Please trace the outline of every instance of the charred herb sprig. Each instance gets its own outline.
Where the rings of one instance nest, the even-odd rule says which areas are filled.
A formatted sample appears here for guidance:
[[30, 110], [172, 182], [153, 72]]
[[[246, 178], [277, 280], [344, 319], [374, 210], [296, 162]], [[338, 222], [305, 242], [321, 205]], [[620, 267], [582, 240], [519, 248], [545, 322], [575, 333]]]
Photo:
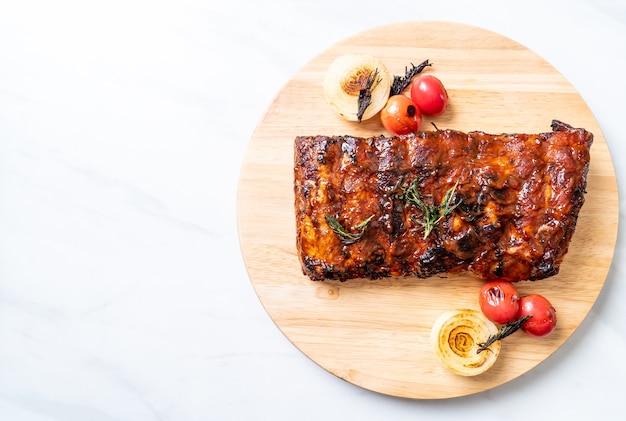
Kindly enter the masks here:
[[[372, 98], [372, 92], [375, 88], [382, 80], [380, 76], [378, 68], [376, 68], [373, 72], [368, 75], [364, 87], [359, 90], [358, 100], [358, 107], [356, 116], [359, 123], [361, 122], [367, 108], [370, 106]], [[425, 67], [432, 65], [428, 59], [416, 66], [411, 63], [411, 67], [405, 67], [405, 72], [404, 76], [394, 75], [391, 84], [389, 96], [400, 94], [409, 86], [413, 77], [422, 72]]]
[[422, 195], [418, 187], [420, 179], [416, 178], [408, 187], [404, 188], [403, 196], [405, 201], [413, 204], [421, 210], [423, 218], [419, 219], [413, 215], [412, 220], [421, 225], [424, 229], [424, 240], [428, 237], [434, 228], [456, 208], [461, 204], [461, 199], [453, 204], [453, 199], [458, 183], [446, 191], [444, 197], [439, 205], [429, 204], [425, 203], [422, 199]]
[[369, 75], [364, 88], [360, 89], [358, 99], [358, 104], [357, 119], [359, 123], [362, 121], [362, 118], [367, 108], [371, 102], [372, 92], [376, 86], [383, 80], [379, 76], [379, 72], [377, 68], [375, 71]]
[[409, 85], [413, 77], [422, 72], [423, 69], [427, 67], [432, 65], [428, 59], [421, 63], [417, 66], [411, 63], [411, 68], [405, 67], [405, 76], [400, 76], [394, 75], [390, 90], [390, 96], [401, 94]]
[[326, 221], [331, 228], [340, 238], [343, 244], [351, 244], [361, 239], [365, 232], [365, 230], [368, 224], [375, 215], [372, 215], [364, 220], [360, 223], [351, 227], [348, 231], [338, 220], [328, 214], [325, 218]]
[[486, 342], [478, 344], [479, 346], [476, 352], [477, 354], [488, 349], [488, 347], [498, 340], [502, 340], [515, 332], [521, 328], [527, 320], [533, 316], [527, 315], [515, 320], [507, 323], [502, 327], [498, 333], [489, 337]]

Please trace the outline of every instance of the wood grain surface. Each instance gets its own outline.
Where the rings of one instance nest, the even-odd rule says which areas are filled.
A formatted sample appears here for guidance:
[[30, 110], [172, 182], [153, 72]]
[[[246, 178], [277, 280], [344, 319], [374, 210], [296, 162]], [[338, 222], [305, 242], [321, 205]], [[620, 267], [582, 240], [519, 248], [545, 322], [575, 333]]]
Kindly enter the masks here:
[[[612, 160], [598, 123], [577, 91], [556, 69], [532, 51], [506, 37], [480, 28], [447, 22], [407, 22], [369, 29], [333, 46], [304, 65], [275, 97], [251, 138], [241, 169], [238, 196], [238, 227], [242, 253], [252, 285], [271, 319], [297, 348], [324, 369], [357, 386], [388, 395], [420, 399], [436, 399], [457, 397], [485, 391], [517, 378], [548, 358], [570, 337], [588, 314], [605, 282], [614, 251], [619, 213], [616, 181]], [[442, 366], [430, 348], [429, 333], [436, 318], [446, 310], [457, 308], [478, 308], [478, 291], [483, 281], [469, 275], [423, 278], [313, 282], [302, 274], [296, 252], [293, 180], [293, 142], [296, 135], [373, 135], [385, 133], [377, 117], [361, 124], [351, 123], [334, 114], [323, 96], [322, 81], [333, 58], [348, 52], [361, 52], [381, 58], [393, 74], [403, 75], [405, 66], [428, 59], [434, 64], [426, 72], [441, 78], [448, 90], [451, 102], [445, 115], [424, 120], [422, 128], [429, 131], [433, 120], [440, 129], [481, 130], [489, 133], [548, 132], [553, 118], [594, 132], [587, 195], [569, 251], [558, 275], [541, 281], [517, 283], [520, 294], [539, 293], [545, 295], [557, 308], [558, 322], [555, 332], [540, 340], [519, 332], [504, 340], [498, 362], [485, 374], [468, 378], [455, 375]]]

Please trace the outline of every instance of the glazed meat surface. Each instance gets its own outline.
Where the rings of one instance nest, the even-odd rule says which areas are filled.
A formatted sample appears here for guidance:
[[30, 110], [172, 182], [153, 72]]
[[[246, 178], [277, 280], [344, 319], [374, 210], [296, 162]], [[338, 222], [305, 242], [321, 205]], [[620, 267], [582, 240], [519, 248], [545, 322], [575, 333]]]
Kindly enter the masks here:
[[492, 134], [443, 130], [401, 136], [361, 138], [346, 136], [302, 136], [295, 139], [294, 183], [297, 249], [303, 272], [313, 280], [417, 276], [422, 279], [437, 274], [469, 271], [486, 280], [497, 278], [513, 281], [542, 279], [557, 274], [568, 248], [584, 198], [593, 134], [554, 120], [551, 132], [536, 134]]

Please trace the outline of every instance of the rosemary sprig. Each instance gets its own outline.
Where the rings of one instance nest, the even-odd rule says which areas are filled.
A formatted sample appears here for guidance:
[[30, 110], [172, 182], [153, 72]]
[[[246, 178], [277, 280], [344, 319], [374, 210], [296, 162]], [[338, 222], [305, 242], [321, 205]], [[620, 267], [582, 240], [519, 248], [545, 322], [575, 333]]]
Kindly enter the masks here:
[[488, 347], [498, 340], [502, 340], [515, 332], [520, 329], [525, 322], [533, 316], [530, 315], [526, 315], [514, 321], [509, 322], [502, 326], [498, 333], [489, 337], [486, 342], [482, 343], [478, 343], [479, 347], [476, 352], [477, 354], [488, 349]]
[[[326, 221], [331, 228], [340, 238], [343, 244], [351, 244], [361, 239], [365, 232], [367, 225], [375, 215], [372, 215], [364, 220], [358, 224], [353, 226], [348, 231], [338, 220], [328, 214], [325, 218]], [[357, 232], [350, 232], [355, 231]]]
[[408, 87], [411, 82], [411, 79], [422, 71], [426, 67], [432, 65], [428, 59], [416, 66], [411, 62], [411, 68], [405, 67], [405, 76], [400, 76], [394, 75], [390, 91], [390, 96], [400, 94]]
[[403, 196], [407, 203], [411, 203], [418, 207], [422, 213], [422, 219], [417, 219], [413, 214], [412, 220], [421, 225], [424, 229], [424, 240], [428, 237], [434, 228], [456, 208], [461, 204], [461, 200], [455, 203], [452, 202], [458, 183], [446, 191], [444, 197], [439, 205], [427, 204], [422, 199], [422, 195], [418, 187], [420, 179], [416, 178], [408, 187], [403, 187], [404, 191]]
[[362, 118], [368, 106], [370, 105], [371, 101], [372, 92], [376, 86], [383, 80], [379, 76], [378, 69], [375, 69], [375, 71], [369, 75], [364, 87], [359, 91], [358, 104], [357, 119], [359, 123], [362, 121]]

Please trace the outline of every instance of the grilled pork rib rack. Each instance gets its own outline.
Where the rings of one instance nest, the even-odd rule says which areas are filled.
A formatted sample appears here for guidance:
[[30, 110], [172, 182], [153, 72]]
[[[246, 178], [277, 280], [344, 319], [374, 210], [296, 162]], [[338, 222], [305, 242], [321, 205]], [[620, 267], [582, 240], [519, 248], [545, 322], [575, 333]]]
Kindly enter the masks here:
[[297, 249], [303, 272], [313, 280], [395, 277], [413, 276], [424, 278], [438, 274], [468, 271], [486, 280], [497, 278], [513, 281], [542, 279], [557, 274], [568, 248], [584, 198], [593, 134], [554, 119], [551, 132], [536, 134], [492, 134], [443, 130], [391, 137], [301, 136], [295, 139], [294, 181]]

